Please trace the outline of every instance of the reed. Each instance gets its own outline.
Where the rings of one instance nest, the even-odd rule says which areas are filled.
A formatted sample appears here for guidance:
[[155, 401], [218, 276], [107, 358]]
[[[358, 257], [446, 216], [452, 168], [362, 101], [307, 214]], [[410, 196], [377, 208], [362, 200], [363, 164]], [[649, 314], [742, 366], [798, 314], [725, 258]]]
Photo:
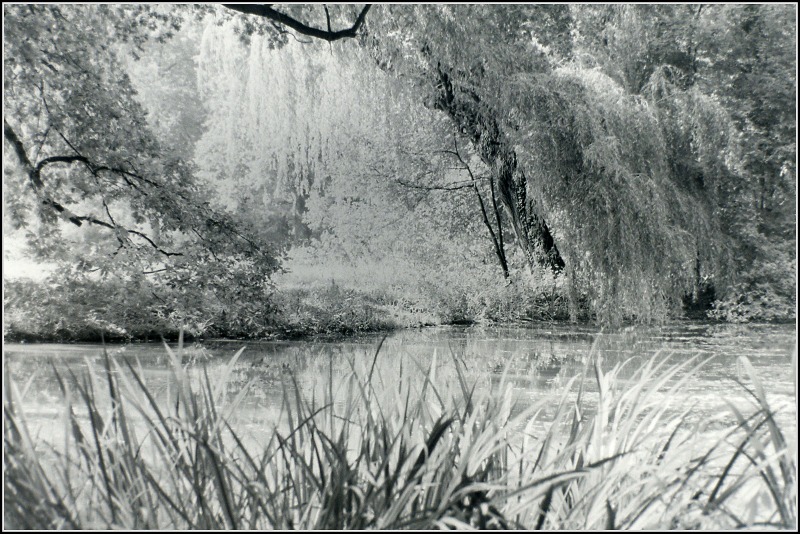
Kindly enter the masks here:
[[[233, 418], [251, 383], [232, 396], [224, 389], [242, 351], [212, 380], [204, 365], [183, 366], [182, 341], [176, 352], [165, 346], [172, 361], [173, 386], [166, 397], [152, 390], [139, 367], [106, 356], [103, 370], [82, 375], [54, 373], [63, 392], [65, 436], [60, 446], [34, 440], [22, 408], [24, 389], [7, 372], [4, 391], [5, 527], [17, 529], [129, 528], [134, 529], [337, 529], [472, 528], [581, 529], [796, 527], [796, 457], [769, 407], [763, 387], [748, 360], [741, 359], [750, 381], [740, 386], [754, 406], [747, 414], [730, 404], [738, 423], [722, 431], [710, 431], [669, 402], [702, 363], [694, 360], [673, 364], [659, 354], [623, 381], [620, 366], [604, 370], [599, 355], [590, 358], [583, 374], [565, 386], [559, 397], [544, 399], [521, 411], [514, 410], [513, 389], [503, 376], [498, 395], [477, 390], [454, 357], [455, 380], [437, 378], [436, 358], [428, 365], [403, 364], [390, 380], [377, 374], [380, 345], [368, 366], [353, 363], [344, 383], [330, 372], [320, 394], [304, 395], [292, 376], [287, 379], [280, 419], [263, 440], [238, 430]], [[558, 406], [546, 419], [546, 407]]]

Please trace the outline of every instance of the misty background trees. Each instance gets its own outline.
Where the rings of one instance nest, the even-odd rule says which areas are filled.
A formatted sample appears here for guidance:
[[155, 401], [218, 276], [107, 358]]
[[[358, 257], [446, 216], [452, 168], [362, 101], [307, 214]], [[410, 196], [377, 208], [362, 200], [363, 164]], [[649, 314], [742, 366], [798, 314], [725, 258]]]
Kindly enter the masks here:
[[342, 35], [332, 42], [288, 29], [287, 23], [218, 6], [5, 5], [4, 236], [24, 240], [31, 258], [57, 266], [45, 281], [5, 280], [6, 311], [17, 332], [83, 337], [98, 328], [134, 336], [185, 326], [217, 335], [263, 335], [277, 331], [348, 331], [384, 326], [469, 320], [592, 319], [605, 323], [662, 321], [696, 309], [726, 320], [775, 320], [794, 316], [796, 284], [795, 7], [787, 5], [467, 5], [289, 6], [275, 9], [296, 24]]

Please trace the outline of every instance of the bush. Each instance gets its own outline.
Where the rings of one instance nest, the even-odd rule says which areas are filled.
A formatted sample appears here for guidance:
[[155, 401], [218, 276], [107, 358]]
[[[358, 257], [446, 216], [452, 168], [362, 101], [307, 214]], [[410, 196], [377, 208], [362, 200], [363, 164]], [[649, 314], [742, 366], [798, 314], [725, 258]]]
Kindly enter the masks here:
[[320, 334], [349, 334], [396, 328], [400, 325], [392, 320], [375, 299], [354, 290], [342, 288], [335, 283], [308, 288], [284, 289], [273, 296], [271, 303], [276, 309], [273, 330], [279, 335], [293, 337]]

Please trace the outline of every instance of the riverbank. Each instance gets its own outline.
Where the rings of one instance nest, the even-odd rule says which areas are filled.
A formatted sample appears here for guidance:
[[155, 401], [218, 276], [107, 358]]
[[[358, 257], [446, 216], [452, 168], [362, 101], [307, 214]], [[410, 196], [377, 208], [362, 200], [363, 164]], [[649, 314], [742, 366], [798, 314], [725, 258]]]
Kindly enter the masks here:
[[[471, 283], [460, 288], [421, 284], [391, 285], [386, 280], [357, 282], [362, 279], [352, 275], [345, 282], [321, 281], [319, 270], [283, 281], [263, 302], [243, 302], [238, 306], [222, 306], [210, 297], [191, 299], [189, 304], [176, 297], [166, 304], [154, 294], [138, 288], [95, 282], [81, 286], [52, 286], [40, 281], [23, 280], [6, 283], [3, 337], [6, 342], [58, 342], [141, 341], [176, 340], [182, 329], [187, 340], [215, 338], [253, 340], [290, 340], [339, 337], [435, 326], [471, 324], [516, 325], [540, 322], [567, 323], [570, 319], [568, 300], [562, 289], [556, 286], [546, 291], [519, 280], [507, 285], [479, 286]], [[712, 320], [706, 311], [685, 307], [682, 315], [664, 318], [664, 323], [685, 320]], [[587, 303], [581, 300], [578, 310], [578, 324], [595, 324]], [[784, 314], [769, 315], [770, 323], [795, 323], [795, 317]], [[732, 318], [718, 315], [715, 320]], [[636, 321], [616, 325], [623, 327]]]
[[41, 282], [17, 281], [7, 285], [3, 332], [5, 340], [11, 342], [94, 342], [103, 339], [117, 341], [142, 341], [177, 338], [182, 329], [188, 339], [211, 338], [252, 339], [299, 339], [317, 336], [342, 336], [402, 329], [457, 324], [511, 324], [521, 321], [563, 321], [569, 318], [566, 300], [561, 294], [525, 293], [525, 287], [502, 287], [467, 297], [466, 292], [453, 293], [442, 290], [419, 291], [400, 286], [387, 288], [366, 287], [356, 288], [355, 284], [341, 285], [335, 282], [297, 283], [279, 288], [260, 305], [252, 303], [239, 309], [201, 301], [192, 312], [178, 312], [177, 305], [165, 306], [149, 295], [130, 291], [117, 301], [112, 292], [92, 287], [92, 293], [71, 288], [49, 288]]

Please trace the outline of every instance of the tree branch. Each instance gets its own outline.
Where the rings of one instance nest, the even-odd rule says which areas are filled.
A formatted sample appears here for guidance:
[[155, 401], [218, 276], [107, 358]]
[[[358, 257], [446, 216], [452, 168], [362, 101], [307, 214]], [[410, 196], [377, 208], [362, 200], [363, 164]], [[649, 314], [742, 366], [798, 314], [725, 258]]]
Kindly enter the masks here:
[[36, 165], [35, 170], [36, 174], [40, 174], [43, 168], [48, 165], [55, 163], [66, 163], [81, 162], [90, 165], [89, 160], [83, 156], [79, 155], [75, 156], [54, 156], [48, 157], [42, 160]]
[[35, 170], [27, 155], [24, 146], [14, 130], [4, 118], [4, 137], [11, 145], [14, 150], [17, 157], [20, 162], [25, 169], [26, 173]]
[[428, 186], [406, 182], [400, 179], [395, 179], [396, 183], [405, 187], [429, 191], [439, 190], [444, 191], [455, 191], [457, 190], [473, 188], [473, 184], [471, 180], [468, 183], [460, 185], [440, 186]]
[[122, 227], [115, 224], [111, 214], [107, 212], [113, 223], [106, 222], [90, 215], [80, 215], [76, 214], [52, 198], [45, 189], [44, 183], [41, 178], [41, 172], [48, 165], [56, 163], [69, 163], [80, 162], [85, 164], [90, 170], [95, 170], [94, 174], [98, 168], [93, 165], [87, 158], [81, 155], [69, 156], [52, 156], [44, 159], [34, 166], [28, 157], [24, 146], [16, 133], [4, 118], [4, 137], [11, 145], [26, 174], [35, 192], [45, 206], [49, 206], [70, 222], [81, 227], [84, 221], [113, 230], [121, 229], [126, 232], [137, 235], [145, 239], [156, 250], [166, 256], [182, 256], [182, 253], [170, 252], [162, 249], [144, 233]]
[[169, 269], [165, 267], [166, 268], [162, 268], [149, 271], [142, 271], [142, 274], [147, 275], [152, 274], [156, 274], [161, 272], [165, 272], [169, 270]]
[[[508, 279], [510, 275], [506, 256], [502, 240], [502, 230], [499, 217], [497, 217], [498, 228], [496, 234], [489, 220], [484, 202], [471, 168], [468, 164], [462, 157], [458, 148], [458, 138], [456, 133], [454, 133], [454, 151], [452, 152], [463, 166], [472, 180], [472, 186], [476, 194], [483, 218], [484, 224], [488, 230], [494, 246], [496, 255], [503, 271], [504, 278]], [[491, 191], [494, 204], [495, 213], [497, 216], [497, 207], [494, 201], [494, 191], [492, 183]], [[501, 235], [498, 241], [497, 234]]]
[[301, 34], [331, 42], [346, 38], [355, 38], [359, 29], [363, 24], [367, 13], [371, 7], [371, 4], [366, 4], [351, 27], [343, 30], [331, 31], [329, 22], [328, 24], [328, 30], [319, 29], [308, 25], [296, 19], [278, 11], [265, 4], [221, 4], [225, 7], [231, 10], [250, 15], [254, 15], [274, 21], [289, 27]]
[[164, 255], [168, 257], [173, 256], [182, 256], [185, 254], [178, 252], [172, 252], [166, 251], [160, 248], [150, 237], [143, 233], [135, 230], [126, 230], [128, 233], [136, 235], [146, 240], [155, 250]]
[[331, 22], [330, 18], [330, 14], [328, 8], [326, 4], [324, 4], [323, 7], [326, 15], [327, 29], [328, 33], [332, 32]]
[[45, 165], [61, 161], [68, 162], [79, 161], [78, 157], [68, 156], [47, 158], [34, 167], [29, 158], [22, 142], [14, 130], [4, 118], [4, 137], [11, 145], [35, 193], [41, 199], [43, 204], [50, 206], [57, 212], [77, 226], [81, 226], [81, 222], [84, 218], [76, 215], [59, 203], [51, 198], [44, 189], [44, 184], [41, 178], [41, 171]]

